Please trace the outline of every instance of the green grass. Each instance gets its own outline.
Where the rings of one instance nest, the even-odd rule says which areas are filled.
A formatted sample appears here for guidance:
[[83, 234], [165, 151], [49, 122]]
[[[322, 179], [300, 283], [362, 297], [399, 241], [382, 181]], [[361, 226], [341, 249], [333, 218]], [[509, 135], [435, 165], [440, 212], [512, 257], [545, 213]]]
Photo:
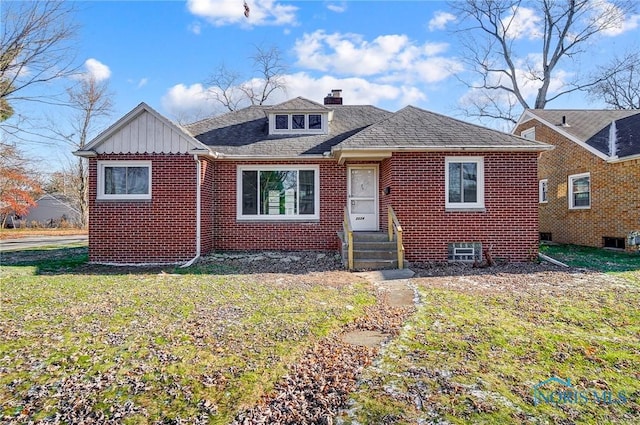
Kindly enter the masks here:
[[205, 274], [203, 270], [160, 273], [156, 270], [111, 272], [107, 269], [82, 266], [86, 259], [86, 248], [28, 254], [9, 266], [4, 258], [0, 274], [0, 416], [17, 423], [49, 420], [60, 414], [65, 423], [79, 422], [72, 412], [89, 412], [94, 416], [126, 423], [160, 423], [181, 420], [226, 424], [243, 408], [256, 402], [314, 342], [361, 314], [364, 307], [375, 302], [368, 287], [354, 277], [351, 283], [327, 285], [316, 276]]
[[[452, 287], [432, 279], [420, 279], [419, 290], [423, 303], [401, 335], [385, 350], [377, 367], [366, 371], [360, 388], [353, 396], [355, 406], [349, 422], [355, 420], [363, 424], [395, 423], [410, 424], [423, 422], [460, 424], [531, 423], [621, 424], [640, 422], [640, 308], [640, 272], [633, 272], [634, 279], [624, 279], [624, 275], [590, 275], [591, 285], [582, 284], [584, 276], [575, 277], [577, 286], [572, 289], [552, 289], [545, 286], [535, 289], [535, 283], [550, 278], [548, 274], [537, 274], [529, 277], [534, 285], [530, 287], [484, 289]], [[570, 379], [574, 389], [589, 397], [586, 403], [534, 403], [533, 386], [553, 376]], [[614, 401], [622, 390], [626, 403], [598, 403], [593, 391], [601, 398], [604, 390], [610, 392]], [[546, 392], [566, 390], [555, 383], [542, 387]], [[490, 277], [464, 277], [482, 284]], [[514, 278], [510, 276], [496, 276], [496, 281]]]
[[606, 272], [615, 272], [640, 270], [640, 254], [590, 247], [571, 245], [541, 245], [540, 252], [573, 267], [586, 268]]

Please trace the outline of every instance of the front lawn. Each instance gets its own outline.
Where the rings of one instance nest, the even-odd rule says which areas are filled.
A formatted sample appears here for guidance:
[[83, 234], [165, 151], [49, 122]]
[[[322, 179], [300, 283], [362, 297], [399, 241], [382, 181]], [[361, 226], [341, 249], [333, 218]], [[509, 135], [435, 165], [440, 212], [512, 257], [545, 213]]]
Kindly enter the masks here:
[[422, 303], [399, 337], [386, 348], [375, 366], [366, 371], [358, 391], [353, 396], [353, 409], [343, 415], [347, 423], [380, 424], [449, 423], [453, 424], [480, 423], [585, 424], [640, 423], [640, 271], [616, 275], [579, 271], [548, 267], [549, 271], [529, 270], [494, 270], [460, 276], [415, 278]]
[[46, 422], [79, 423], [83, 421], [129, 423], [228, 423], [242, 410], [250, 407], [285, 374], [287, 366], [295, 362], [319, 339], [362, 314], [364, 307], [376, 302], [367, 285], [354, 275], [341, 271], [303, 274], [235, 274], [227, 268], [224, 275], [165, 270], [100, 269], [80, 265], [86, 260], [86, 249], [62, 249], [53, 259], [25, 257], [24, 261], [8, 265], [5, 257], [0, 273], [0, 423]]

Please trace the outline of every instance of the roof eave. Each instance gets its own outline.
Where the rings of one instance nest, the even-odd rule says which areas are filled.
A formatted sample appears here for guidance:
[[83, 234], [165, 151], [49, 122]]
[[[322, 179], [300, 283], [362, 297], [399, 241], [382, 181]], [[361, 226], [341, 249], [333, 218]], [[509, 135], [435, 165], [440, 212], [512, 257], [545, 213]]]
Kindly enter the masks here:
[[329, 152], [322, 154], [296, 155], [283, 155], [279, 156], [269, 155], [250, 155], [228, 154], [216, 152], [217, 156], [216, 157], [217, 160], [227, 160], [246, 161], [250, 160], [269, 161], [290, 161], [313, 160], [319, 160], [334, 159]]
[[97, 153], [95, 151], [91, 150], [78, 150], [71, 153], [73, 154], [73, 155], [84, 158], [92, 158], [97, 157]]
[[607, 163], [618, 163], [627, 161], [638, 160], [640, 159], [640, 153], [623, 157], [612, 157], [607, 160]]

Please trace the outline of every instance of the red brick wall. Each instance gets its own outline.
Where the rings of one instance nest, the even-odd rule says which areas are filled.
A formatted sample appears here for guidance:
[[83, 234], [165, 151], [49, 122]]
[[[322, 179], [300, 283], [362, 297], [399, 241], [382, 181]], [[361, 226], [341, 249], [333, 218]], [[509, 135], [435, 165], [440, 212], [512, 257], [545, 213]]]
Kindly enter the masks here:
[[[548, 203], [539, 204], [540, 224], [540, 232], [551, 233], [553, 241], [588, 246], [603, 247], [603, 237], [625, 238], [629, 232], [640, 230], [640, 160], [634, 160], [617, 163], [608, 163], [560, 134], [535, 120], [531, 120], [519, 125], [515, 134], [532, 127], [536, 127], [536, 140], [555, 145], [555, 150], [542, 153], [538, 162], [538, 179], [548, 179]], [[591, 172], [591, 209], [570, 209], [568, 207], [568, 175]]]
[[[96, 159], [91, 158], [89, 168], [90, 193], [89, 212], [89, 259], [93, 262], [118, 263], [166, 263], [187, 261], [195, 256], [196, 234], [196, 163], [191, 155], [101, 155]], [[152, 160], [152, 199], [141, 201], [96, 200], [97, 186], [97, 160]]]
[[[484, 250], [489, 248], [494, 258], [500, 258], [510, 261], [528, 261], [537, 255], [538, 234], [537, 183], [536, 171], [537, 163], [537, 153], [505, 153], [470, 152], [462, 154], [438, 153], [396, 153], [381, 165], [381, 186], [391, 185], [390, 195], [381, 194], [381, 205], [392, 205], [403, 227], [406, 256], [408, 261], [447, 261], [448, 243], [459, 242], [481, 242]], [[485, 212], [445, 211], [445, 156], [482, 156], [484, 160], [485, 192]]]
[[339, 241], [336, 232], [342, 230], [343, 209], [346, 203], [346, 167], [331, 161], [309, 162], [268, 162], [269, 165], [282, 165], [319, 164], [320, 180], [320, 219], [315, 221], [290, 222], [248, 221], [238, 221], [236, 217], [237, 199], [236, 178], [238, 165], [265, 164], [265, 162], [243, 162], [219, 161], [214, 164], [213, 181], [214, 224], [213, 237], [216, 250], [339, 250]]
[[[404, 228], [406, 254], [409, 261], [445, 261], [447, 257], [447, 244], [451, 242], [480, 242], [496, 256], [512, 261], [528, 260], [537, 253], [537, 153], [470, 153], [466, 156], [484, 156], [486, 212], [445, 212], [444, 161], [446, 154], [435, 153], [400, 153], [380, 163], [380, 229], [386, 229], [387, 205], [393, 206]], [[100, 159], [153, 160], [152, 201], [96, 201], [96, 159], [90, 160], [90, 261], [130, 263], [187, 261], [195, 255], [196, 185], [196, 163], [190, 155], [103, 155]], [[304, 222], [249, 222], [236, 220], [236, 187], [237, 165], [264, 164], [265, 162], [203, 161], [201, 194], [202, 206], [202, 255], [214, 250], [339, 250], [339, 241], [335, 233], [342, 230], [343, 209], [346, 203], [347, 167], [331, 161], [302, 162], [306, 164], [318, 164], [320, 171], [320, 220]], [[299, 162], [277, 162], [281, 165], [301, 164]], [[391, 187], [390, 195], [384, 195], [384, 187]]]

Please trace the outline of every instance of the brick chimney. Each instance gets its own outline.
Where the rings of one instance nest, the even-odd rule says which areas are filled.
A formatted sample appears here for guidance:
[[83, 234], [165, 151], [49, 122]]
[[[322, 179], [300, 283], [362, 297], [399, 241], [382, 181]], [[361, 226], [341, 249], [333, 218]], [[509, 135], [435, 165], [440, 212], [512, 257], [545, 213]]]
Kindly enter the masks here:
[[340, 89], [332, 89], [331, 93], [328, 94], [324, 99], [324, 105], [342, 105], [343, 103], [343, 99], [341, 95], [342, 90]]

